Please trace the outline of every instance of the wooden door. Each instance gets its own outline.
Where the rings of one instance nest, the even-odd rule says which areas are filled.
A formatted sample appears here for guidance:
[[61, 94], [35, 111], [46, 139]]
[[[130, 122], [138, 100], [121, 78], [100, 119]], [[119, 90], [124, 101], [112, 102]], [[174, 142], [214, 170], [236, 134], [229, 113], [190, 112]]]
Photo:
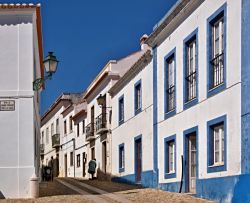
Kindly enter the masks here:
[[139, 139], [135, 141], [135, 164], [136, 170], [135, 168], [136, 176], [136, 182], [139, 183], [141, 182], [141, 178], [142, 164], [142, 152], [141, 139]]

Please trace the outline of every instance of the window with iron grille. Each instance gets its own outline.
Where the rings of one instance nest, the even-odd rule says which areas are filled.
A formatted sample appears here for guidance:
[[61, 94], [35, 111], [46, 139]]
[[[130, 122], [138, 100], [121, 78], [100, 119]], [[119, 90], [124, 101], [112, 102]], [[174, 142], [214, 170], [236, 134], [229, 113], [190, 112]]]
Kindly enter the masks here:
[[50, 143], [49, 142], [49, 128], [47, 126], [46, 131], [46, 144]]
[[185, 102], [188, 102], [196, 98], [197, 96], [197, 71], [196, 67], [197, 67], [196, 61], [197, 57], [196, 40], [196, 36], [194, 36], [191, 40], [186, 43], [186, 53], [185, 59], [186, 57], [186, 61], [185, 66], [186, 64], [185, 71]]
[[124, 119], [124, 97], [123, 96], [119, 98], [119, 124], [123, 123]]
[[167, 68], [166, 75], [167, 79], [166, 86], [166, 102], [167, 112], [173, 111], [175, 108], [175, 64], [174, 55], [173, 53], [166, 61]]
[[208, 62], [207, 60], [208, 74], [207, 80], [208, 82], [208, 87], [207, 96], [209, 97], [214, 95], [220, 92], [226, 88], [226, 53], [227, 49], [226, 48], [227, 20], [227, 4], [225, 3], [212, 14], [207, 20], [207, 27], [208, 31], [207, 44], [208, 48], [207, 55]]
[[212, 70], [211, 71], [212, 75], [211, 87], [209, 88], [214, 88], [222, 84], [223, 84], [224, 80], [224, 18], [223, 16], [213, 23], [212, 26], [212, 55], [211, 66]]

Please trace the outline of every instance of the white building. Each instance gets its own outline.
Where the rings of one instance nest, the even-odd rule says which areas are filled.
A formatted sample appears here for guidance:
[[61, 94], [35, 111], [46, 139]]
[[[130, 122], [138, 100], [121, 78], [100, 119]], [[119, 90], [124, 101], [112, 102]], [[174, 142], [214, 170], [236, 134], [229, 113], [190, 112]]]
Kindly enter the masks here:
[[39, 176], [39, 136], [40, 126], [39, 105], [40, 99], [39, 92], [34, 92], [32, 83], [35, 79], [43, 77], [43, 58], [42, 39], [41, 26], [40, 5], [12, 4], [0, 4], [0, 96], [0, 126], [2, 138], [0, 144], [0, 193], [7, 198], [31, 197], [38, 194], [38, 188], [30, 188], [30, 181]]
[[[97, 174], [99, 178], [109, 178], [111, 173], [112, 165], [113, 165], [111, 157], [112, 157], [112, 143], [111, 130], [112, 108], [111, 98], [108, 91], [117, 81], [121, 77], [122, 77], [129, 67], [133, 64], [145, 53], [147, 49], [147, 45], [142, 45], [142, 49], [126, 57], [116, 61], [116, 60], [109, 61], [106, 65], [98, 75], [93, 81], [87, 89], [84, 97], [87, 103], [87, 110], [86, 133], [86, 141], [89, 142], [87, 146], [87, 162], [95, 157], [97, 162], [98, 173]], [[102, 105], [99, 106], [97, 100], [101, 98], [103, 99]]]
[[109, 91], [112, 97], [112, 170], [113, 180], [130, 183], [138, 183], [148, 187], [153, 187], [153, 148], [153, 102], [153, 68], [151, 50], [148, 50], [136, 63], [132, 65], [124, 75]]
[[249, 28], [249, 14], [250, 2], [246, 0], [180, 0], [156, 26], [146, 43], [153, 48], [153, 104], [154, 108], [153, 115], [153, 154], [154, 172], [159, 179], [154, 186], [165, 190], [177, 192], [179, 191], [193, 193], [200, 197], [215, 200], [219, 202], [249, 202], [250, 200], [247, 196], [249, 185], [249, 139], [249, 114], [250, 110], [249, 97], [250, 84], [249, 59]]
[[40, 139], [40, 149], [41, 161], [41, 165], [46, 166], [50, 165], [51, 158], [53, 158], [53, 163], [54, 169], [53, 173], [55, 177], [56, 176], [64, 174], [63, 170], [61, 165], [59, 169], [59, 160], [62, 159], [62, 154], [60, 153], [61, 147], [63, 141], [64, 133], [63, 125], [64, 127], [64, 121], [62, 113], [77, 100], [83, 95], [79, 94], [67, 93], [63, 93], [51, 106], [44, 115], [41, 120]]

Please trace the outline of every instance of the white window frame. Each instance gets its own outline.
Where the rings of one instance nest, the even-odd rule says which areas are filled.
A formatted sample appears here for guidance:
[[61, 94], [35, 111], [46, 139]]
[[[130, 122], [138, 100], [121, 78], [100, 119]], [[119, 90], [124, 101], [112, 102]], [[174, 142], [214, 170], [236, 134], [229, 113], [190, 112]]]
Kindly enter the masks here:
[[168, 144], [168, 171], [169, 175], [171, 173], [175, 173], [175, 143], [174, 141], [170, 141]]
[[[215, 126], [213, 129], [213, 138], [214, 150], [213, 154], [214, 158], [214, 165], [224, 165], [224, 141], [225, 137], [224, 132], [224, 126], [222, 123], [221, 125]], [[218, 149], [216, 149], [216, 141], [218, 141]], [[216, 153], [218, 153], [218, 161], [217, 161], [216, 157]]]

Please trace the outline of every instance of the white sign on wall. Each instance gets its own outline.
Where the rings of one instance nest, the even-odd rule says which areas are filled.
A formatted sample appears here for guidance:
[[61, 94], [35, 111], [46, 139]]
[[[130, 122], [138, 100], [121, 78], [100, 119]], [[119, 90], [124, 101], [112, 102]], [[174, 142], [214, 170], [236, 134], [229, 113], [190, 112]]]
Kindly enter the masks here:
[[15, 111], [15, 101], [13, 100], [1, 100], [0, 103], [0, 111]]

